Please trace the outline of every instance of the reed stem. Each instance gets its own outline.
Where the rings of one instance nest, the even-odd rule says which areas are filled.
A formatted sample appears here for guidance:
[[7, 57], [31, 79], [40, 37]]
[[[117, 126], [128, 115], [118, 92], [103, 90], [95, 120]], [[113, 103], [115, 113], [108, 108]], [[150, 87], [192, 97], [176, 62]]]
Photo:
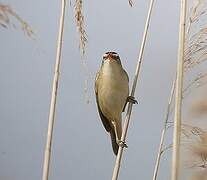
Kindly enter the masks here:
[[[136, 68], [135, 75], [132, 87], [131, 94], [130, 94], [133, 98], [134, 96], [138, 79], [140, 73], [141, 65], [143, 58], [144, 51], [146, 43], [148, 31], [149, 29], [150, 21], [152, 13], [152, 11], [155, 0], [151, 0], [150, 5], [148, 12], [147, 18], [144, 31], [143, 38], [140, 51], [139, 54], [138, 60]], [[118, 154], [117, 155], [115, 164], [112, 177], [112, 180], [117, 180], [118, 178], [121, 162], [124, 147], [123, 146], [119, 146]], [[125, 142], [128, 128], [132, 111], [132, 106], [134, 105], [131, 103], [129, 103], [127, 110], [125, 121], [122, 134], [121, 141], [124, 142]]]
[[59, 23], [59, 32], [58, 36], [57, 45], [56, 59], [54, 76], [52, 90], [51, 100], [49, 116], [48, 125], [47, 140], [45, 149], [44, 160], [43, 171], [42, 180], [48, 180], [49, 174], [49, 170], [51, 154], [52, 141], [54, 124], [55, 116], [56, 104], [57, 96], [58, 86], [60, 71], [60, 64], [63, 40], [64, 22], [65, 14], [66, 0], [62, 0], [61, 11], [61, 13]]
[[169, 118], [171, 105], [172, 104], [172, 100], [174, 95], [175, 87], [176, 79], [174, 79], [172, 85], [170, 96], [168, 101], [167, 112], [166, 110], [166, 115], [164, 123], [164, 125], [161, 135], [159, 148], [158, 152], [155, 166], [153, 176], [153, 180], [157, 180], [157, 177], [159, 169], [161, 156], [163, 151], [163, 147], [165, 135], [166, 134], [167, 126]]
[[181, 0], [181, 5], [180, 12], [181, 10], [180, 16], [179, 35], [179, 44], [178, 53], [177, 72], [176, 88], [175, 101], [175, 113], [174, 126], [173, 145], [172, 164], [172, 174], [171, 179], [174, 180], [178, 180], [179, 176], [179, 171], [180, 147], [180, 143], [181, 129], [182, 107], [182, 100], [183, 94], [182, 96], [183, 86], [184, 58], [185, 38], [185, 31], [186, 15], [187, 1], [185, 0]]

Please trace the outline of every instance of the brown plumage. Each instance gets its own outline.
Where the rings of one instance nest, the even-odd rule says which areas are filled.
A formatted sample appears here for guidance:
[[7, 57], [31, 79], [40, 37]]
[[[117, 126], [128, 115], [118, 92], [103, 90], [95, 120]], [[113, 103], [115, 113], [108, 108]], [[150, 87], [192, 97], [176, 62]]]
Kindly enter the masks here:
[[129, 93], [128, 82], [128, 75], [122, 67], [119, 57], [116, 53], [112, 52], [108, 52], [103, 56], [103, 60], [101, 68], [96, 77], [95, 86], [96, 100], [100, 117], [105, 128], [107, 132], [109, 132], [111, 137], [112, 147], [115, 155], [117, 155], [119, 146], [117, 141], [120, 141], [122, 132], [121, 114], [125, 105]]

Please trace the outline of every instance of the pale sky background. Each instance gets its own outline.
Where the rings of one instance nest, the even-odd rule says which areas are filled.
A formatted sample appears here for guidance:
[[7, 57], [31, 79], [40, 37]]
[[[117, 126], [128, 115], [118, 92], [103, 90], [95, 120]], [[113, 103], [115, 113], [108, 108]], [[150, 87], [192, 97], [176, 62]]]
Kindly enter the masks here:
[[[87, 179], [107, 180], [111, 177], [115, 159], [111, 146], [110, 138], [105, 131], [98, 115], [93, 88], [95, 75], [100, 66], [102, 56], [104, 52], [112, 50], [119, 53], [124, 67], [130, 76], [130, 85], [134, 74], [138, 51], [140, 47], [149, 0], [134, 0], [134, 7], [130, 9], [127, 0], [107, 0], [103, 1], [83, 1], [86, 30], [88, 37], [88, 41], [85, 58], [81, 58], [78, 47], [79, 43], [79, 38], [74, 21], [73, 0], [71, 6], [67, 5], [63, 54], [61, 64], [61, 76], [59, 86], [53, 144], [50, 180], [65, 179], [76, 180]], [[23, 34], [19, 27], [6, 29], [0, 28], [1, 49], [0, 58], [0, 79], [1, 87], [0, 100], [0, 180], [36, 180], [41, 179], [48, 120], [48, 116], [55, 59], [58, 24], [60, 9], [60, 1], [52, 1], [6, 0], [1, 3], [11, 5], [14, 10], [32, 26], [36, 33], [36, 40], [31, 40]], [[159, 143], [161, 129], [171, 85], [174, 75], [177, 58], [178, 26], [180, 1], [170, 0], [158, 0], [155, 4], [142, 68], [136, 94], [136, 98], [140, 103], [134, 107], [127, 139], [128, 149], [124, 153], [119, 180], [142, 179], [151, 179]], [[171, 154], [169, 150], [163, 157], [159, 179], [166, 180], [170, 177]], [[87, 105], [84, 96], [84, 88], [85, 72], [82, 61], [85, 60], [90, 73], [88, 91], [91, 102]]]

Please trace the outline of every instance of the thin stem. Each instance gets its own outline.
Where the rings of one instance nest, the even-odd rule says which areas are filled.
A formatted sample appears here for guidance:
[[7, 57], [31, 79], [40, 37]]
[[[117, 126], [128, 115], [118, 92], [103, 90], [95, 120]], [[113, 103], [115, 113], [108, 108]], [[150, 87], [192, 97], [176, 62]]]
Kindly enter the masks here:
[[159, 169], [160, 161], [163, 150], [164, 139], [166, 132], [166, 131], [168, 128], [168, 122], [170, 113], [170, 109], [171, 107], [172, 101], [174, 94], [175, 89], [176, 77], [173, 81], [170, 95], [168, 102], [167, 111], [166, 110], [166, 115], [164, 123], [164, 125], [161, 135], [159, 148], [158, 152], [155, 166], [153, 176], [153, 180], [157, 180], [157, 177]]
[[65, 10], [66, 4], [66, 0], [62, 0], [61, 11], [61, 13], [59, 23], [59, 33], [57, 43], [56, 61], [53, 83], [51, 99], [50, 111], [49, 114], [48, 127], [47, 140], [45, 149], [44, 164], [43, 169], [43, 173], [42, 180], [48, 180], [49, 174], [49, 169], [51, 153], [52, 139], [53, 131], [55, 116], [55, 112], [57, 95], [58, 85], [60, 70], [60, 64], [62, 48], [63, 36], [64, 24]]
[[182, 98], [183, 82], [184, 62], [184, 58], [185, 38], [185, 32], [186, 12], [186, 0], [181, 0], [181, 7], [179, 31], [179, 45], [178, 54], [177, 73], [176, 89], [175, 104], [175, 113], [174, 126], [173, 145], [172, 167], [172, 175], [171, 179], [174, 180], [178, 180], [179, 174], [179, 168], [180, 150], [180, 146], [181, 126], [181, 116]]
[[[146, 44], [147, 36], [149, 28], [152, 11], [155, 0], [151, 0], [150, 5], [148, 12], [147, 18], [144, 31], [143, 38], [140, 51], [136, 68], [135, 75], [132, 88], [131, 93], [130, 95], [133, 97], [135, 93], [137, 83], [141, 67], [141, 63], [142, 63], [145, 46]], [[112, 180], [117, 180], [120, 168], [122, 155], [123, 153], [123, 148], [125, 147], [119, 146], [119, 148], [117, 156], [113, 173], [112, 178]], [[132, 108], [133, 104], [131, 103], [129, 103], [126, 115], [125, 122], [122, 134], [121, 141], [124, 142], [125, 142], [126, 137], [129, 124], [132, 111]]]

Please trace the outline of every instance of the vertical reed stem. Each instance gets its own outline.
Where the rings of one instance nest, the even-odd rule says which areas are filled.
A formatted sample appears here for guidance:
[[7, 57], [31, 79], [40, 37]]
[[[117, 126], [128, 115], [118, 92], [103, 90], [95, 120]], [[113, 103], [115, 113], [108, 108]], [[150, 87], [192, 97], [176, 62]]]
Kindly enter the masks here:
[[[133, 98], [134, 96], [138, 79], [141, 67], [141, 63], [143, 59], [143, 56], [146, 43], [148, 31], [149, 29], [150, 21], [153, 7], [155, 0], [151, 0], [150, 5], [148, 12], [147, 18], [144, 31], [143, 38], [140, 51], [136, 68], [135, 75], [132, 87], [131, 94], [130, 94]], [[112, 180], [117, 180], [118, 178], [121, 163], [121, 159], [123, 154], [123, 148], [125, 147], [119, 146], [119, 148], [116, 160], [112, 177]], [[125, 142], [127, 132], [129, 124], [132, 111], [132, 108], [133, 104], [131, 103], [129, 103], [127, 110], [125, 121], [125, 123], [123, 129], [121, 140], [123, 142]]]
[[174, 93], [175, 89], [176, 77], [173, 81], [173, 82], [170, 95], [168, 102], [167, 110], [165, 120], [163, 129], [161, 135], [159, 148], [158, 152], [155, 166], [153, 176], [153, 180], [157, 180], [157, 178], [160, 162], [161, 157], [163, 150], [163, 148], [164, 140], [167, 128], [167, 124], [169, 119], [170, 112], [170, 108], [171, 106]]
[[62, 48], [63, 35], [64, 25], [65, 10], [66, 4], [66, 0], [62, 0], [61, 11], [61, 13], [59, 23], [59, 32], [58, 36], [57, 45], [56, 59], [54, 76], [52, 90], [51, 100], [49, 116], [48, 125], [47, 140], [45, 150], [44, 158], [44, 162], [43, 171], [42, 180], [48, 180], [49, 174], [49, 170], [51, 153], [52, 139], [53, 131], [55, 116], [55, 112], [57, 95], [58, 85], [60, 70], [60, 64]]
[[173, 143], [172, 170], [172, 174], [171, 179], [174, 180], [178, 180], [179, 176], [179, 169], [180, 149], [180, 143], [181, 129], [182, 107], [182, 94], [183, 84], [184, 58], [185, 38], [185, 32], [186, 14], [186, 10], [187, 4], [186, 0], [181, 0], [180, 16], [179, 35], [179, 46], [178, 53], [177, 72], [176, 90], [175, 103], [175, 111], [174, 128]]

